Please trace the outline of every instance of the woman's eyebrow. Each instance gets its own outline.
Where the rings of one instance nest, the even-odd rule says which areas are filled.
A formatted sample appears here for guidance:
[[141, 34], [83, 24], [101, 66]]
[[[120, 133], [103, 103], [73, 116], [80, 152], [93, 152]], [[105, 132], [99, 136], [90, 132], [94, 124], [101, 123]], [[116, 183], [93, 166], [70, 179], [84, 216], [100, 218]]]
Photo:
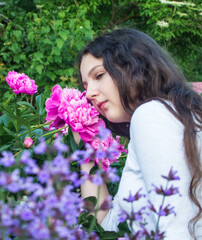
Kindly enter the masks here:
[[[89, 72], [88, 75], [89, 77], [95, 69], [104, 65], [101, 64], [99, 65], [94, 66]], [[87, 84], [87, 82], [86, 81], [82, 81], [82, 85]]]
[[99, 65], [94, 66], [89, 72], [88, 75], [89, 77], [95, 69], [101, 66], [104, 66], [101, 64]]

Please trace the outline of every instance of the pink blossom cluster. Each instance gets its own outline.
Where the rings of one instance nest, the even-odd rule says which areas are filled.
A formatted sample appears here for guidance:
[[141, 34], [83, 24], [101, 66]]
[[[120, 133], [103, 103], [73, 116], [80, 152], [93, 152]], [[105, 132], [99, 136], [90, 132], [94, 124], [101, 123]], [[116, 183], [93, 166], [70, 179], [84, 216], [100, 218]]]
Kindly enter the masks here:
[[30, 95], [32, 95], [36, 93], [38, 88], [34, 80], [31, 80], [28, 76], [23, 73], [19, 73], [14, 71], [9, 71], [7, 77], [6, 76], [6, 81], [8, 84], [13, 90], [13, 92], [17, 94], [17, 95], [20, 93], [24, 93]]
[[[106, 138], [101, 140], [95, 137], [99, 134], [100, 129], [105, 128], [105, 124], [103, 120], [99, 118], [99, 112], [93, 107], [85, 96], [85, 92], [81, 92], [77, 89], [71, 89], [67, 87], [63, 89], [58, 85], [55, 85], [52, 90], [52, 93], [50, 97], [46, 102], [46, 109], [47, 113], [46, 122], [53, 120], [50, 125], [50, 129], [56, 128], [58, 129], [68, 125], [74, 132], [78, 132], [81, 138], [84, 142], [90, 144], [99, 154], [99, 150], [103, 151], [107, 149], [111, 146], [115, 147], [115, 142], [117, 145], [117, 149], [125, 151], [121, 146], [117, 140], [113, 139], [111, 134]], [[120, 155], [120, 152], [117, 152], [113, 157], [105, 156], [104, 155], [102, 159], [103, 163], [102, 165], [105, 170], [113, 161], [117, 161]], [[94, 161], [98, 164], [100, 157], [96, 156]], [[85, 161], [88, 162], [89, 160]]]
[[90, 104], [85, 96], [85, 92], [81, 93], [78, 89], [70, 89], [67, 87], [63, 89], [58, 85], [55, 85], [52, 90], [52, 93], [50, 97], [46, 102], [46, 107], [47, 115], [46, 120], [49, 121], [54, 120], [50, 126], [58, 129], [63, 127], [69, 125], [74, 132], [78, 132], [81, 138], [85, 142], [90, 142], [95, 135], [98, 134], [98, 130], [99, 126], [103, 125], [104, 127], [104, 122], [98, 116], [99, 114], [97, 110]]
[[[110, 165], [114, 162], [117, 162], [123, 151], [127, 153], [127, 150], [125, 150], [123, 145], [120, 144], [119, 139], [121, 137], [117, 136], [116, 139], [114, 139], [111, 133], [108, 133], [104, 139], [100, 139], [100, 137], [97, 137], [93, 139], [90, 143], [91, 146], [95, 151], [96, 149], [94, 161], [98, 166], [101, 162], [101, 165], [103, 170], [107, 170]], [[89, 162], [92, 159], [87, 158], [84, 162], [85, 163]]]

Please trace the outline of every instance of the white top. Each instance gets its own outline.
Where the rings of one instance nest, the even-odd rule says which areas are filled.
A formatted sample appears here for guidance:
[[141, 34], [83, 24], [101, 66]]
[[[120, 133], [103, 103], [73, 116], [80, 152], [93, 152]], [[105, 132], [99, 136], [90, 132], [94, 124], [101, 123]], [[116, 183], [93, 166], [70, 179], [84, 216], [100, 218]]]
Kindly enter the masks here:
[[[160, 231], [166, 231], [165, 240], [192, 240], [188, 230], [188, 222], [196, 214], [196, 207], [189, 198], [188, 193], [189, 184], [191, 179], [184, 152], [183, 137], [183, 133], [184, 127], [163, 104], [158, 101], [151, 101], [140, 106], [134, 113], [131, 120], [130, 129], [130, 141], [128, 147], [128, 154], [125, 166], [122, 175], [118, 191], [113, 201], [113, 208], [109, 210], [101, 225], [105, 230], [112, 231], [118, 231], [117, 225], [118, 225], [119, 213], [122, 208], [129, 213], [131, 212], [131, 204], [123, 200], [123, 198], [128, 198], [130, 190], [133, 195], [141, 188], [144, 190], [140, 192], [146, 194], [147, 197], [134, 202], [133, 207], [136, 212], [141, 208], [146, 205], [149, 199], [157, 209], [162, 203], [163, 195], [158, 195], [154, 192], [148, 193], [149, 190], [154, 189], [152, 183], [158, 187], [166, 185], [166, 179], [161, 178], [161, 174], [167, 176], [171, 167], [178, 172], [177, 176], [181, 176], [179, 181], [171, 181], [169, 186], [173, 184], [175, 188], [179, 186], [181, 197], [178, 195], [169, 196], [165, 198], [164, 207], [168, 204], [175, 207], [176, 216], [172, 214], [166, 217], [162, 216], [159, 223]], [[154, 213], [150, 212], [151, 213], [146, 220], [150, 229], [155, 229], [157, 217]], [[197, 226], [197, 240], [202, 239], [202, 220]], [[200, 132], [199, 143], [200, 150], [202, 145], [202, 132]], [[133, 224], [133, 229], [138, 230], [139, 228], [137, 224]], [[202, 197], [200, 192], [201, 200]]]

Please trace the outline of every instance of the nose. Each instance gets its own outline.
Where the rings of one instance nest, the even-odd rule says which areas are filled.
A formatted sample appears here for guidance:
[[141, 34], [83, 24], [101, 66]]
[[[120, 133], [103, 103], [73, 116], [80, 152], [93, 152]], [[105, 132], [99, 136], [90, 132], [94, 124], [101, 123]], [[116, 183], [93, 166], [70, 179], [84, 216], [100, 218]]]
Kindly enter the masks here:
[[93, 84], [89, 83], [87, 88], [86, 89], [86, 96], [89, 100], [93, 100], [94, 99], [99, 95], [99, 91], [95, 84]]

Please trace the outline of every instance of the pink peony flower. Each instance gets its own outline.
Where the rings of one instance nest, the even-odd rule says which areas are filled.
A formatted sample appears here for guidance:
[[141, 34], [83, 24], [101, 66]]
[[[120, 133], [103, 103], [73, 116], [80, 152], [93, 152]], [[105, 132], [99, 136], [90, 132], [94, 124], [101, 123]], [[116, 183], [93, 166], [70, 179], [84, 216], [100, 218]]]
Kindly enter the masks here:
[[30, 95], [35, 94], [37, 91], [37, 85], [36, 85], [34, 80], [31, 80], [28, 76], [23, 73], [18, 73], [14, 71], [9, 71], [7, 77], [6, 76], [6, 81], [11, 88], [14, 90], [12, 91], [18, 95], [20, 93], [24, 93]]
[[192, 86], [193, 90], [197, 92], [199, 94], [201, 94], [202, 92], [202, 82], [192, 82]]
[[[120, 157], [121, 153], [126, 151], [120, 143], [118, 137], [115, 141], [110, 131], [104, 139], [95, 138], [99, 135], [100, 129], [105, 129], [105, 124], [103, 120], [99, 118], [99, 112], [89, 102], [85, 96], [85, 92], [81, 93], [78, 89], [72, 89], [66, 88], [62, 89], [59, 85], [55, 85], [52, 90], [52, 93], [50, 97], [46, 102], [46, 107], [47, 115], [46, 120], [49, 121], [54, 120], [51, 124], [49, 129], [57, 128], [58, 129], [68, 125], [74, 132], [78, 132], [81, 138], [84, 142], [89, 144], [92, 148], [96, 150], [96, 155], [94, 160], [96, 164], [102, 163], [102, 168], [106, 170], [109, 166], [109, 165], [115, 161]], [[109, 149], [111, 149], [110, 154], [105, 152]], [[64, 135], [68, 133], [66, 129], [65, 130], [66, 132], [63, 131]], [[86, 159], [85, 162], [86, 163], [91, 159]], [[106, 135], [104, 132], [102, 135]]]
[[49, 127], [54, 127], [58, 129], [65, 126], [65, 125], [69, 125], [74, 132], [79, 132], [81, 139], [85, 142], [91, 141], [94, 136], [98, 133], [98, 128], [105, 123], [98, 117], [99, 113], [94, 107], [90, 104], [85, 96], [85, 92], [81, 93], [78, 89], [71, 89], [67, 88], [63, 89], [58, 85], [53, 87], [51, 96], [46, 102], [46, 107], [47, 115], [46, 120], [49, 121], [54, 120]]
[[28, 148], [30, 148], [33, 144], [33, 142], [32, 138], [28, 137], [26, 137], [24, 141], [24, 145]]

